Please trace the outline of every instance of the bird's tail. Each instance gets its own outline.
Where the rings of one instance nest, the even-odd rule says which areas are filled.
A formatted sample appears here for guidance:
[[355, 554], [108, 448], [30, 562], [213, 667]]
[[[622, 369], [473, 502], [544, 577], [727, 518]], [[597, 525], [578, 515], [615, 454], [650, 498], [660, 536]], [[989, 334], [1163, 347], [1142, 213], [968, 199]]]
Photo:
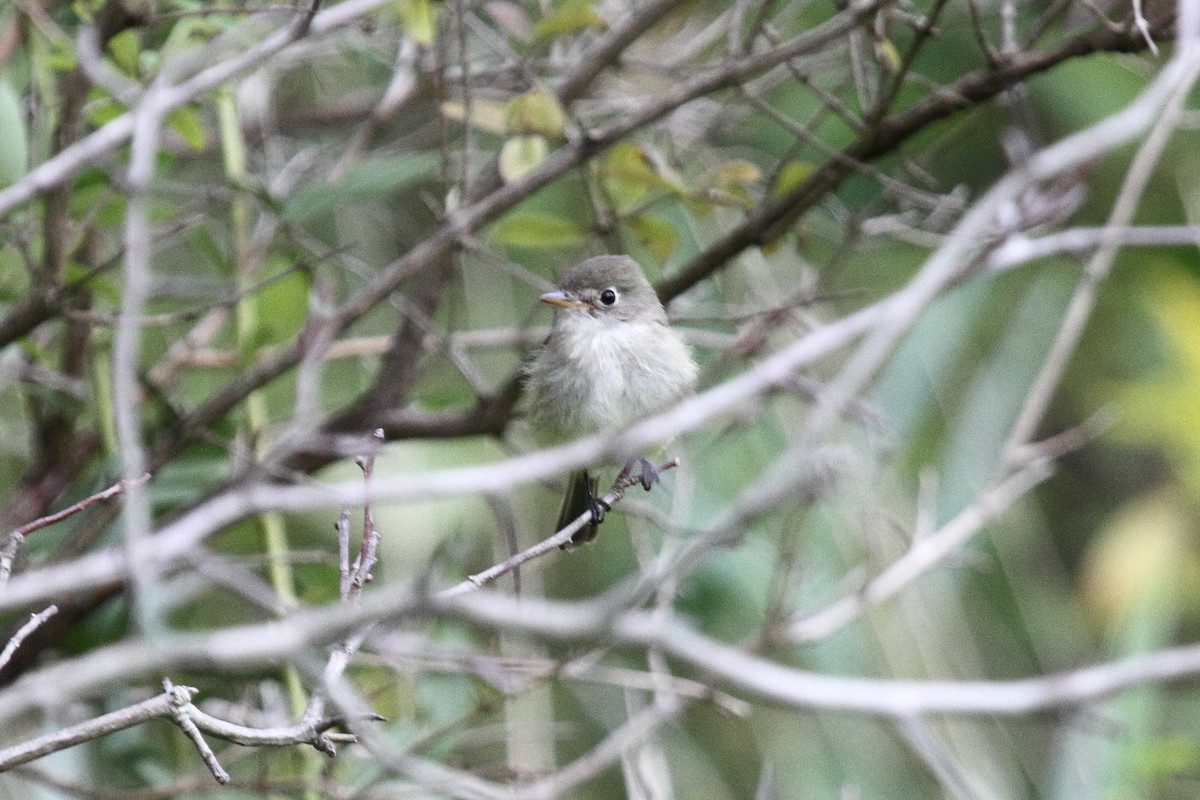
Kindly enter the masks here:
[[[596, 497], [597, 481], [589, 477], [586, 469], [571, 473], [554, 532], [561, 530], [585, 512], [593, 512], [596, 507]], [[587, 524], [573, 535], [570, 545], [575, 546], [592, 541], [597, 534], [599, 521], [594, 517]]]

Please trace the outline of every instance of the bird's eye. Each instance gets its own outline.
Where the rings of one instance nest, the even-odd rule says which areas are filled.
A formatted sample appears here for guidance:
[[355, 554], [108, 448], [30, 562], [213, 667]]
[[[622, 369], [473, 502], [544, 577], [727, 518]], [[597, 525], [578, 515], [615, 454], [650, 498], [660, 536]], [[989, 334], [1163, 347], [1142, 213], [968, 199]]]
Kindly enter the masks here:
[[599, 301], [603, 306], [610, 307], [614, 305], [617, 301], [619, 296], [617, 291], [612, 287], [604, 289], [599, 296]]

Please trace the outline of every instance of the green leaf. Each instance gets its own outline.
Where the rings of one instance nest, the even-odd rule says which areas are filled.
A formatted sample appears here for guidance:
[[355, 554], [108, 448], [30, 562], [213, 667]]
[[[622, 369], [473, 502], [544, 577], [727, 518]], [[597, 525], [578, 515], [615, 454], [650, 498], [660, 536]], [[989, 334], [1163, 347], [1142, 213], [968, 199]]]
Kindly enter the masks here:
[[536, 249], [571, 248], [582, 242], [587, 232], [575, 222], [548, 212], [511, 212], [492, 228], [492, 238], [499, 243], [507, 246]]
[[137, 31], [131, 28], [123, 31], [112, 37], [108, 43], [108, 50], [115, 64], [127, 75], [136, 76], [139, 72], [139, 62], [141, 50], [141, 43]]
[[125, 218], [127, 209], [126, 195], [110, 191], [108, 187], [104, 187], [102, 199], [96, 214], [96, 221], [103, 225], [117, 227], [121, 225]]
[[662, 186], [662, 181], [644, 150], [636, 145], [628, 142], [620, 142], [612, 147], [602, 162], [600, 168], [600, 184], [606, 195], [618, 210], [628, 211], [638, 204], [652, 187]]
[[217, 274], [228, 276], [232, 275], [232, 268], [228, 256], [214, 237], [212, 231], [201, 227], [193, 230], [188, 238], [189, 245], [196, 254], [201, 257], [216, 270]]
[[440, 107], [441, 112], [446, 118], [458, 121], [467, 122], [477, 129], [492, 133], [503, 134], [507, 133], [506, 112], [506, 105], [498, 102], [476, 99], [471, 105], [471, 118], [467, 120], [467, 109], [464, 104], [457, 102], [444, 102]]
[[564, 134], [566, 115], [556, 96], [546, 89], [535, 89], [512, 98], [507, 105], [505, 111], [505, 123], [509, 133], [518, 134], [539, 134], [546, 137], [560, 139]]
[[684, 198], [685, 205], [690, 212], [698, 217], [703, 218], [710, 216], [718, 204], [709, 198], [699, 194], [694, 194]]
[[762, 174], [757, 165], [745, 160], [733, 160], [723, 164], [718, 168], [716, 176], [716, 183], [723, 188], [727, 188], [732, 185], [756, 183], [762, 179]]
[[71, 5], [72, 13], [82, 21], [89, 24], [94, 20], [93, 5], [95, 4], [84, 2], [81, 0], [76, 0]]
[[66, 273], [67, 283], [72, 284], [86, 280], [88, 290], [93, 296], [105, 299], [115, 304], [120, 304], [121, 290], [111, 274], [96, 274], [93, 267], [84, 265], [72, 260], [66, 263]]
[[400, 4], [400, 15], [404, 30], [413, 41], [421, 45], [428, 45], [433, 42], [436, 30], [437, 8], [428, 0], [403, 0]]
[[548, 145], [544, 137], [537, 135], [513, 136], [505, 142], [501, 149], [498, 159], [498, 169], [503, 180], [507, 183], [518, 179], [534, 169], [543, 162], [548, 152]]
[[730, 184], [722, 189], [712, 192], [710, 198], [713, 203], [723, 206], [750, 209], [756, 204], [754, 196], [744, 184]]
[[676, 227], [663, 218], [655, 215], [641, 215], [631, 219], [629, 223], [632, 230], [640, 243], [656, 257], [660, 263], [667, 262], [674, 251], [679, 239], [679, 233]]
[[28, 272], [25, 268], [26, 265], [20, 252], [15, 246], [7, 245], [0, 245], [0, 300], [9, 301], [15, 300], [26, 289]]
[[1175, 736], [1155, 739], [1133, 745], [1127, 756], [1135, 774], [1144, 779], [1161, 780], [1176, 775], [1194, 773], [1200, 762], [1200, 751], [1194, 741], [1182, 736]]
[[106, 95], [87, 105], [87, 120], [94, 126], [99, 127], [125, 114], [127, 109], [109, 96]]
[[287, 271], [275, 280], [267, 281], [254, 300], [259, 310], [259, 325], [258, 336], [260, 345], [292, 341], [302, 330], [309, 311], [308, 297], [311, 286], [310, 275], [304, 271], [291, 269], [290, 263], [281, 258], [276, 258], [268, 266], [268, 270], [276, 275]]
[[60, 72], [67, 72], [76, 68], [78, 63], [74, 48], [73, 40], [57, 40], [51, 44], [51, 48], [43, 60], [46, 66], [52, 70]]
[[230, 20], [219, 15], [198, 15], [182, 17], [172, 25], [166, 39], [155, 52], [157, 57], [174, 55], [192, 50], [204, 44], [214, 35], [220, 32], [222, 23], [228, 24]]
[[329, 213], [347, 201], [383, 198], [433, 174], [438, 163], [435, 155], [406, 153], [397, 156], [367, 160], [350, 170], [339, 182], [332, 184], [317, 181], [299, 191], [284, 203], [283, 216], [296, 223], [302, 224]]
[[28, 137], [21, 108], [21, 102], [19, 96], [6, 77], [0, 77], [0, 187], [7, 186], [22, 178], [27, 170], [28, 150]]
[[533, 34], [535, 40], [546, 40], [588, 29], [604, 29], [607, 25], [590, 0], [566, 0], [535, 24]]
[[789, 194], [809, 177], [813, 171], [813, 166], [807, 162], [791, 161], [784, 165], [780, 171], [772, 191], [772, 197], [777, 200]]
[[178, 109], [170, 114], [167, 119], [167, 124], [193, 151], [200, 152], [206, 147], [206, 131], [200, 119], [197, 109], [185, 106]]
[[899, 72], [902, 66], [902, 59], [894, 43], [890, 39], [884, 38], [877, 42], [877, 48], [880, 59], [889, 72], [894, 74]]

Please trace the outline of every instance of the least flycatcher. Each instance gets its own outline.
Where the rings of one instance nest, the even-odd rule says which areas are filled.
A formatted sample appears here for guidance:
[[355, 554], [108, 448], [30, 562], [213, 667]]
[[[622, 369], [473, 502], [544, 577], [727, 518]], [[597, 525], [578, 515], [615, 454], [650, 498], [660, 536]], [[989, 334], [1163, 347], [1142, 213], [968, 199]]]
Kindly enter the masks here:
[[[698, 370], [689, 348], [669, 325], [665, 310], [636, 261], [626, 256], [607, 255], [588, 259], [567, 272], [558, 290], [542, 294], [539, 299], [557, 309], [548, 339], [528, 367], [527, 388], [531, 401], [530, 421], [536, 440], [546, 445], [623, 427], [667, 408], [694, 391]], [[596, 498], [596, 486], [584, 469], [572, 474], [555, 529], [559, 530], [586, 511], [592, 511], [592, 521], [572, 537], [573, 545], [593, 540], [604, 510]], [[656, 476], [651, 465], [642, 458], [642, 484], [648, 489]]]

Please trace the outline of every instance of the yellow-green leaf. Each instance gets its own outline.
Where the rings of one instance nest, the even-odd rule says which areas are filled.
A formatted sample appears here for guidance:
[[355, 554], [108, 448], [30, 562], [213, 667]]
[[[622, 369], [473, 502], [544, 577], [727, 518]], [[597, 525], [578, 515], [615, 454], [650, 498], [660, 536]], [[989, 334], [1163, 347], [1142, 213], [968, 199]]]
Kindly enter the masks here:
[[670, 223], [661, 217], [652, 215], [640, 215], [631, 219], [629, 224], [639, 242], [657, 258], [660, 263], [666, 262], [674, 251], [679, 239], [679, 231]]
[[1191, 525], [1188, 508], [1176, 493], [1164, 490], [1154, 494], [1140, 495], [1111, 516], [1102, 530], [1090, 541], [1080, 570], [1081, 596], [1085, 608], [1112, 630], [1130, 624], [1136, 616], [1152, 609], [1161, 613], [1173, 595], [1166, 587], [1180, 586], [1186, 572], [1197, 565], [1197, 551], [1190, 535]]
[[878, 50], [880, 59], [888, 70], [893, 73], [899, 72], [902, 65], [902, 61], [899, 53], [893, 42], [890, 39], [882, 38], [877, 43]]
[[139, 61], [141, 50], [141, 43], [137, 31], [131, 28], [118, 33], [109, 40], [107, 48], [115, 64], [125, 73], [131, 76], [137, 76], [139, 69]]
[[464, 104], [457, 102], [446, 102], [441, 105], [441, 112], [446, 118], [458, 121], [468, 122], [472, 127], [492, 133], [499, 134], [507, 134], [506, 117], [506, 106], [498, 102], [477, 99], [472, 102], [470, 110], [471, 118], [467, 120], [467, 109]]
[[756, 200], [744, 184], [729, 184], [722, 189], [711, 194], [710, 199], [716, 204], [729, 207], [751, 208], [756, 204]]
[[403, 27], [405, 31], [412, 40], [421, 45], [428, 45], [433, 42], [436, 30], [436, 23], [437, 9], [430, 0], [401, 0], [400, 7], [400, 14]]
[[683, 198], [688, 209], [694, 214], [699, 217], [704, 218], [709, 216], [717, 205], [709, 198], [700, 194], [694, 194]]
[[94, 20], [93, 4], [87, 3], [81, 0], [77, 0], [71, 4], [72, 13], [83, 22], [90, 23]]
[[813, 166], [806, 162], [790, 161], [782, 167], [776, 180], [772, 193], [772, 197], [778, 199], [789, 194], [809, 177], [813, 171]]
[[582, 242], [586, 235], [586, 231], [574, 221], [545, 212], [511, 212], [493, 227], [492, 236], [496, 242], [509, 246], [534, 249], [572, 248]]
[[152, 55], [157, 59], [161, 54], [169, 57], [193, 50], [202, 45], [220, 30], [222, 25], [228, 25], [228, 21], [222, 21], [219, 15], [199, 15], [182, 18], [172, 25], [166, 39], [158, 48], [145, 51], [144, 56]]
[[202, 151], [206, 144], [206, 133], [198, 113], [195, 108], [185, 106], [178, 109], [170, 114], [167, 119], [167, 124], [189, 147], [198, 152]]
[[93, 125], [99, 127], [126, 113], [126, 108], [118, 103], [110, 97], [106, 96], [88, 104], [86, 113], [88, 121]]
[[52, 70], [59, 72], [66, 72], [76, 68], [78, 63], [74, 48], [73, 40], [59, 40], [51, 44], [51, 48], [44, 58], [44, 63]]
[[566, 115], [560, 103], [553, 93], [544, 89], [535, 89], [512, 98], [507, 105], [505, 111], [505, 121], [508, 132], [515, 134], [538, 134], [551, 138], [562, 138], [565, 129]]
[[1177, 735], [1151, 739], [1143, 742], [1131, 743], [1131, 750], [1127, 755], [1133, 772], [1139, 777], [1148, 780], [1162, 780], [1185, 774], [1194, 774], [1200, 763], [1200, 749], [1195, 741], [1186, 736]]
[[588, 29], [603, 29], [607, 25], [590, 0], [565, 0], [535, 24], [533, 32], [535, 40], [544, 40]]
[[732, 184], [739, 184], [756, 183], [762, 179], [762, 173], [756, 165], [746, 160], [734, 160], [725, 163], [717, 170], [716, 181], [721, 187], [726, 187]]
[[643, 149], [629, 142], [621, 142], [611, 148], [601, 164], [600, 171], [601, 186], [609, 200], [619, 210], [626, 211], [631, 209], [642, 200], [651, 188], [663, 186], [664, 182], [657, 172], [650, 158]]
[[498, 168], [502, 179], [507, 183], [518, 179], [534, 169], [544, 161], [549, 149], [544, 137], [537, 135], [513, 136], [505, 142], [501, 149], [498, 160]]

